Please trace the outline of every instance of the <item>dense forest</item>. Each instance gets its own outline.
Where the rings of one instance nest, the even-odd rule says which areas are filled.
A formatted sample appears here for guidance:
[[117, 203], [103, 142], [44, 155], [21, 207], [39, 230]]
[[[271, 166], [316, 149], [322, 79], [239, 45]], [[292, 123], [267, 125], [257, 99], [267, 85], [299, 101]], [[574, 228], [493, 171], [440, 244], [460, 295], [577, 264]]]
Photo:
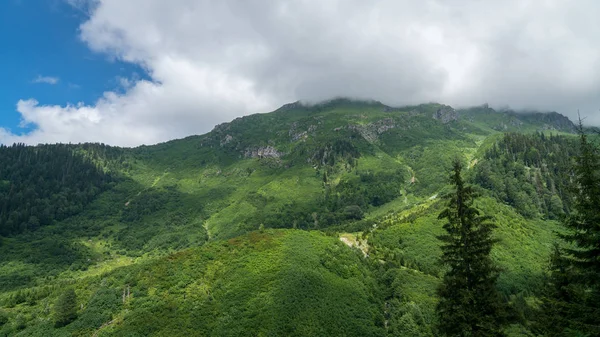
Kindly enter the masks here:
[[128, 149], [97, 144], [25, 146], [0, 146], [0, 336], [146, 336], [151, 335], [268, 336], [600, 336], [600, 277], [599, 256], [600, 162], [596, 134], [575, 126], [560, 115], [523, 114], [481, 107], [459, 110], [435, 103], [393, 109], [378, 102], [358, 102], [342, 99], [312, 106], [292, 103], [272, 113], [248, 116], [218, 126], [210, 133], [160, 144]]
[[81, 212], [85, 206], [99, 194], [109, 188], [113, 179], [111, 175], [105, 172], [91, 160], [76, 153], [74, 147], [69, 145], [42, 145], [35, 147], [26, 146], [22, 144], [15, 144], [11, 146], [0, 145], [0, 235], [10, 235], [37, 229]]
[[559, 219], [569, 212], [572, 198], [569, 186], [573, 176], [573, 159], [577, 153], [576, 141], [569, 137], [540, 133], [529, 135], [514, 133], [507, 133], [486, 152], [482, 161], [476, 165], [476, 170], [474, 182], [487, 189], [496, 197], [512, 206], [525, 216], [532, 218], [540, 216], [550, 219]]

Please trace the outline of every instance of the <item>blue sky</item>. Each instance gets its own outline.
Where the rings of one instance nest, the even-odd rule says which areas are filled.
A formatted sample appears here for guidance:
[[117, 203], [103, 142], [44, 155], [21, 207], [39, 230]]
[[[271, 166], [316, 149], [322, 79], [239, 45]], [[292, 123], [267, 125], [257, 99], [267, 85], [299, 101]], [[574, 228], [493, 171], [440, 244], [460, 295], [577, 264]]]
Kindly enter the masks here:
[[[43, 105], [62, 105], [81, 102], [92, 105], [107, 90], [118, 90], [120, 77], [129, 78], [143, 75], [143, 70], [132, 64], [118, 61], [104, 54], [92, 52], [79, 38], [79, 25], [86, 20], [86, 15], [63, 0], [1, 0], [0, 5], [0, 127], [8, 129], [13, 133], [19, 134], [31, 128], [23, 129], [19, 127], [20, 115], [16, 110], [16, 105], [19, 100], [33, 98]], [[52, 84], [36, 80], [45, 77], [58, 79], [56, 83]]]

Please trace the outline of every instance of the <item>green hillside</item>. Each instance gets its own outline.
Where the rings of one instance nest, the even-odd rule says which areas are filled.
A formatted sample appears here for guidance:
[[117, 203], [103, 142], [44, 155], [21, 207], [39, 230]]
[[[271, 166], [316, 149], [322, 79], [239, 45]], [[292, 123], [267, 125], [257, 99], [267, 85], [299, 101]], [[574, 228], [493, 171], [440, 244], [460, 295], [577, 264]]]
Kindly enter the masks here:
[[[257, 335], [323, 335], [376, 336], [384, 334], [381, 306], [373, 273], [367, 268], [360, 258], [335, 238], [312, 232], [286, 230], [258, 232], [225, 241], [214, 242], [200, 248], [194, 248], [162, 258], [118, 269], [108, 273], [80, 280], [74, 286], [79, 299], [87, 302], [77, 321], [56, 331], [57, 335], [89, 335], [97, 331], [102, 335], [217, 335], [236, 336], [252, 331]], [[53, 322], [44, 318], [43, 308], [32, 307], [27, 314], [36, 317], [32, 326], [24, 329], [20, 334], [46, 336], [48, 331], [53, 329]]]
[[[0, 147], [0, 335], [45, 336], [106, 336], [186, 335], [233, 336], [434, 336], [436, 289], [445, 270], [439, 263], [442, 223], [437, 217], [444, 205], [440, 197], [449, 190], [446, 179], [455, 157], [467, 164], [467, 178], [482, 196], [476, 205], [496, 222], [498, 243], [491, 254], [502, 270], [497, 286], [510, 310], [508, 335], [531, 336], [530, 327], [560, 220], [572, 211], [571, 166], [577, 147], [574, 124], [558, 113], [496, 111], [486, 106], [458, 110], [436, 103], [396, 108], [378, 102], [337, 99], [316, 105], [288, 104], [273, 112], [242, 117], [220, 125], [207, 134], [138, 148], [119, 148], [98, 144]], [[68, 288], [76, 293], [76, 319], [62, 328], [54, 326], [58, 300]]]

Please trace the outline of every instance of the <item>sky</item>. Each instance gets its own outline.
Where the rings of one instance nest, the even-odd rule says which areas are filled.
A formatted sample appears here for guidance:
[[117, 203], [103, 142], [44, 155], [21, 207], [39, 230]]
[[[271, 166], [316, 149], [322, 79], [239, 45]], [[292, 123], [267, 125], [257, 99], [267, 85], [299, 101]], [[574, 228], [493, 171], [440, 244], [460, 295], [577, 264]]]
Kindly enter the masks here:
[[575, 119], [579, 109], [587, 124], [600, 125], [600, 2], [593, 0], [516, 0], [492, 1], [448, 0], [246, 0], [1, 0], [0, 5], [0, 143], [100, 142], [123, 146], [151, 144], [210, 131], [217, 124], [248, 114], [271, 111], [286, 103], [297, 101], [315, 102], [341, 96], [377, 100], [394, 106], [438, 101], [458, 108], [486, 103], [496, 107], [559, 112]]

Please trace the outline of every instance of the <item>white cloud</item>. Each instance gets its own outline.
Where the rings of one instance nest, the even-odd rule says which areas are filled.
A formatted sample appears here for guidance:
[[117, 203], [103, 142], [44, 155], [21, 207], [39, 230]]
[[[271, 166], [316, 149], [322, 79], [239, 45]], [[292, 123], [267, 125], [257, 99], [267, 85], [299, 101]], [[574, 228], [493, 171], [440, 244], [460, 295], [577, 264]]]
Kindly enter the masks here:
[[120, 145], [151, 143], [208, 131], [216, 124], [244, 114], [269, 111], [285, 103], [299, 99], [313, 101], [340, 95], [381, 100], [389, 104], [406, 104], [437, 101], [459, 106], [484, 103], [558, 111], [571, 116], [579, 108], [589, 121], [600, 125], [600, 116], [594, 112], [600, 107], [600, 22], [594, 16], [600, 9], [600, 3], [592, 0], [571, 1], [565, 0], [509, 0], [501, 2], [476, 2], [464, 0], [403, 1], [399, 0], [290, 0], [286, 1], [134, 0], [68, 0], [91, 13], [80, 29], [81, 38], [92, 50], [144, 67], [152, 81], [133, 79], [119, 81], [125, 93], [108, 92], [93, 105], [44, 106], [32, 100], [19, 101], [18, 108], [24, 120], [37, 126], [36, 131], [20, 136], [0, 131], [0, 142], [23, 141], [29, 143], [64, 141], [100, 141]]
[[57, 77], [47, 76], [43, 76], [39, 75], [31, 81], [33, 82], [31, 83], [42, 83], [54, 85], [58, 83], [60, 79]]

